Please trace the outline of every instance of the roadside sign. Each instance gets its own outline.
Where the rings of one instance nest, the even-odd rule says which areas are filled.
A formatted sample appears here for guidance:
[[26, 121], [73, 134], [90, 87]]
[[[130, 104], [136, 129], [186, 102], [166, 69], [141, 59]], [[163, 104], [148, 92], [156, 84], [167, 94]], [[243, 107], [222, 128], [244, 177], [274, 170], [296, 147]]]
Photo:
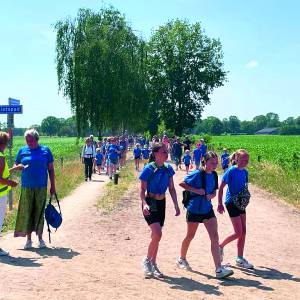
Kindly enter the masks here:
[[12, 98], [8, 98], [8, 102], [10, 102], [7, 104], [12, 105], [18, 105], [19, 107], [20, 103], [20, 100]]
[[23, 106], [21, 105], [0, 105], [0, 114], [22, 114], [23, 112]]

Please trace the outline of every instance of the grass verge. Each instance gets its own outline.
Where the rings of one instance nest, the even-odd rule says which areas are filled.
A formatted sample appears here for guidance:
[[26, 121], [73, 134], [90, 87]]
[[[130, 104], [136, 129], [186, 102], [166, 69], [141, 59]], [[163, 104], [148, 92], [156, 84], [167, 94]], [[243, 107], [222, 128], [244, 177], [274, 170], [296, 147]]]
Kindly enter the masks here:
[[97, 205], [103, 212], [107, 214], [111, 212], [118, 204], [126, 192], [129, 188], [131, 184], [137, 180], [134, 173], [134, 165], [133, 161], [127, 161], [126, 167], [122, 168], [119, 174], [119, 180], [117, 186], [112, 182], [108, 183], [105, 187], [104, 193], [99, 200]]
[[[59, 199], [63, 198], [67, 195], [76, 187], [82, 182], [84, 177], [83, 170], [83, 166], [81, 162], [77, 159], [75, 160], [71, 160], [65, 161], [63, 166], [59, 163], [55, 163], [56, 184], [56, 188]], [[16, 218], [16, 214], [18, 205], [18, 201], [20, 193], [20, 186], [13, 190], [13, 211], [7, 211], [2, 230], [4, 232], [15, 229], [14, 228]], [[17, 179], [19, 182], [21, 181]], [[48, 187], [49, 190], [49, 184]]]
[[277, 165], [264, 162], [265, 163], [256, 163], [252, 164], [248, 167], [251, 182], [264, 189], [279, 196], [288, 203], [293, 205], [297, 210], [300, 210], [300, 170], [288, 170], [284, 169]]

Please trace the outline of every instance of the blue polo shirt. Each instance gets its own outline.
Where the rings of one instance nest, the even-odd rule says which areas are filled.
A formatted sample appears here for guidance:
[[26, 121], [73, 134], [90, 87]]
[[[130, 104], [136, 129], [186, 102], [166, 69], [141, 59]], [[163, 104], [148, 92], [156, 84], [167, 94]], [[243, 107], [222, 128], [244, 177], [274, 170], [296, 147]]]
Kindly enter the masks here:
[[107, 151], [108, 153], [108, 159], [113, 160], [119, 159], [118, 158], [119, 156], [117, 151], [119, 150], [118, 146], [114, 144], [110, 144], [108, 147]]
[[225, 203], [226, 204], [232, 203], [230, 190], [234, 195], [235, 195], [242, 191], [245, 187], [247, 180], [248, 175], [248, 171], [244, 169], [241, 170], [236, 167], [238, 166], [231, 166], [224, 174], [222, 179], [223, 183], [224, 181], [228, 186], [226, 194]]
[[142, 150], [139, 148], [134, 148], [133, 152], [135, 160], [136, 159], [141, 157]]
[[143, 160], [144, 159], [149, 159], [150, 154], [150, 150], [148, 149], [142, 149]]
[[194, 157], [194, 161], [198, 163], [202, 160], [201, 159], [202, 154], [200, 148], [195, 148], [197, 149], [194, 149], [193, 153]]
[[200, 150], [203, 157], [206, 153], [207, 151], [207, 145], [203, 144], [200, 145]]
[[48, 164], [54, 162], [53, 156], [49, 148], [43, 145], [39, 145], [36, 149], [32, 149], [27, 146], [20, 148], [16, 156], [15, 162], [18, 164], [28, 165], [28, 167], [23, 170], [21, 176], [22, 187], [29, 188], [40, 188], [47, 187], [48, 179]]
[[228, 166], [229, 162], [229, 153], [225, 153], [225, 151], [221, 156], [222, 166]]
[[101, 165], [102, 163], [103, 158], [103, 154], [100, 152], [101, 153], [97, 153], [96, 156], [96, 163], [97, 165]]
[[140, 175], [139, 179], [143, 181], [147, 181], [147, 191], [154, 194], [165, 194], [166, 191], [169, 185], [169, 178], [173, 176], [174, 176], [175, 173], [173, 169], [170, 164], [156, 168], [155, 168], [151, 163], [146, 165]]
[[183, 161], [185, 165], [190, 165], [191, 160], [191, 156], [189, 154], [185, 154], [183, 158]]
[[[195, 193], [191, 192], [190, 193], [192, 198], [191, 199], [188, 205], [187, 210], [192, 213], [197, 214], [205, 214], [209, 213], [212, 209], [212, 207], [211, 200], [206, 199], [205, 195], [199, 195]], [[202, 188], [201, 171], [199, 170], [195, 170], [188, 175], [184, 178], [184, 182], [190, 186], [198, 189]], [[205, 173], [205, 183], [206, 187], [205, 192], [206, 194], [210, 194], [214, 193], [215, 183], [215, 178], [213, 173]]]

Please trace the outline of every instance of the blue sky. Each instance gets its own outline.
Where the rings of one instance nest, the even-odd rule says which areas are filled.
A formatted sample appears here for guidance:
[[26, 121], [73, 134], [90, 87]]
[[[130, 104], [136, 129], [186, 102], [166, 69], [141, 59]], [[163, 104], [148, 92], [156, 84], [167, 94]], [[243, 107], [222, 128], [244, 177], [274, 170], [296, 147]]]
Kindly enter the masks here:
[[[225, 69], [229, 71], [228, 80], [224, 86], [215, 90], [211, 98], [212, 105], [206, 106], [203, 116], [215, 115], [221, 119], [235, 114], [242, 120], [251, 120], [254, 116], [271, 112], [278, 113], [282, 121], [289, 116], [300, 116], [300, 98], [298, 89], [300, 85], [300, 1], [252, 0], [253, 1], [231, 0], [155, 0], [149, 1], [139, 0], [114, 0], [110, 1], [78, 0], [55, 0], [49, 1], [26, 0], [0, 0], [0, 38], [1, 42], [0, 53], [0, 104], [7, 104], [8, 97], [20, 99], [24, 107], [24, 115], [15, 115], [15, 125], [21, 127], [39, 123], [45, 116], [69, 117], [71, 113], [68, 102], [58, 93], [55, 63], [55, 33], [52, 26], [58, 20], [75, 16], [79, 8], [90, 8], [97, 11], [103, 4], [112, 4], [124, 14], [137, 32], [147, 39], [153, 30], [170, 19], [183, 18], [193, 22], [200, 21], [207, 34], [211, 37], [220, 39], [223, 45]], [[7, 118], [2, 114], [0, 121], [4, 122]]]

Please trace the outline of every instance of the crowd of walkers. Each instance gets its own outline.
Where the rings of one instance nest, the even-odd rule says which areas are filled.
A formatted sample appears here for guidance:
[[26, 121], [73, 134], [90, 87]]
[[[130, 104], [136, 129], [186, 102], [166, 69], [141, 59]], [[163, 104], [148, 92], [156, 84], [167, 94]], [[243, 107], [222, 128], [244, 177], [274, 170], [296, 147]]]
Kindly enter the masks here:
[[[170, 138], [165, 134], [160, 138], [156, 135], [150, 140], [142, 136], [128, 136], [125, 132], [122, 136], [105, 138], [97, 143], [92, 136], [87, 137], [81, 153], [81, 158], [84, 165], [84, 174], [86, 182], [92, 179], [92, 173], [105, 173], [111, 178], [116, 174], [117, 170], [125, 166], [129, 150], [134, 160], [136, 171], [141, 171], [139, 175], [140, 183], [140, 196], [142, 204], [142, 213], [151, 231], [151, 237], [146, 257], [142, 261], [143, 270], [145, 278], [156, 277], [162, 279], [163, 275], [157, 264], [157, 255], [165, 219], [166, 201], [166, 191], [169, 190], [175, 211], [175, 216], [179, 216], [181, 212], [179, 206], [173, 178], [175, 172], [171, 164], [166, 161], [170, 160], [175, 164], [177, 172], [181, 167], [182, 161], [185, 166], [186, 177], [178, 184], [184, 189], [183, 196], [183, 203], [186, 210], [186, 217], [187, 227], [176, 262], [177, 266], [182, 269], [191, 270], [187, 257], [189, 247], [197, 231], [199, 224], [203, 223], [208, 233], [211, 244], [211, 252], [215, 266], [215, 273], [217, 278], [224, 278], [232, 275], [233, 271], [229, 267], [222, 265], [224, 254], [224, 248], [231, 242], [237, 239], [237, 250], [236, 265], [241, 268], [249, 269], [254, 267], [244, 257], [244, 251], [246, 235], [246, 207], [249, 203], [250, 195], [248, 188], [248, 173], [246, 167], [249, 161], [249, 154], [243, 149], [238, 150], [230, 156], [226, 148], [221, 156], [221, 164], [224, 172], [220, 186], [216, 171], [219, 161], [217, 153], [208, 150], [203, 138], [196, 145], [195, 149], [191, 149], [192, 143], [187, 136], [182, 142], [176, 137]], [[20, 148], [16, 156], [14, 166], [9, 169], [4, 154], [9, 138], [5, 132], [0, 132], [0, 232], [2, 227], [6, 209], [7, 197], [9, 190], [18, 184], [9, 178], [11, 172], [22, 171], [21, 178], [21, 191], [18, 206], [14, 237], [27, 237], [24, 249], [32, 249], [32, 232], [36, 233], [38, 237], [38, 246], [42, 248], [46, 247], [43, 237], [44, 215], [47, 195], [48, 175], [50, 184], [50, 195], [56, 195], [55, 178], [53, 156], [49, 148], [39, 144], [39, 134], [34, 128], [25, 132], [26, 145]], [[226, 209], [230, 217], [233, 229], [233, 233], [219, 241], [217, 218], [211, 201], [216, 196], [218, 200], [217, 210], [221, 215]], [[225, 206], [223, 202], [223, 192], [226, 185], [228, 186], [225, 198]], [[0, 248], [0, 256], [9, 254], [4, 250]], [[139, 165], [143, 162], [143, 168]]]

